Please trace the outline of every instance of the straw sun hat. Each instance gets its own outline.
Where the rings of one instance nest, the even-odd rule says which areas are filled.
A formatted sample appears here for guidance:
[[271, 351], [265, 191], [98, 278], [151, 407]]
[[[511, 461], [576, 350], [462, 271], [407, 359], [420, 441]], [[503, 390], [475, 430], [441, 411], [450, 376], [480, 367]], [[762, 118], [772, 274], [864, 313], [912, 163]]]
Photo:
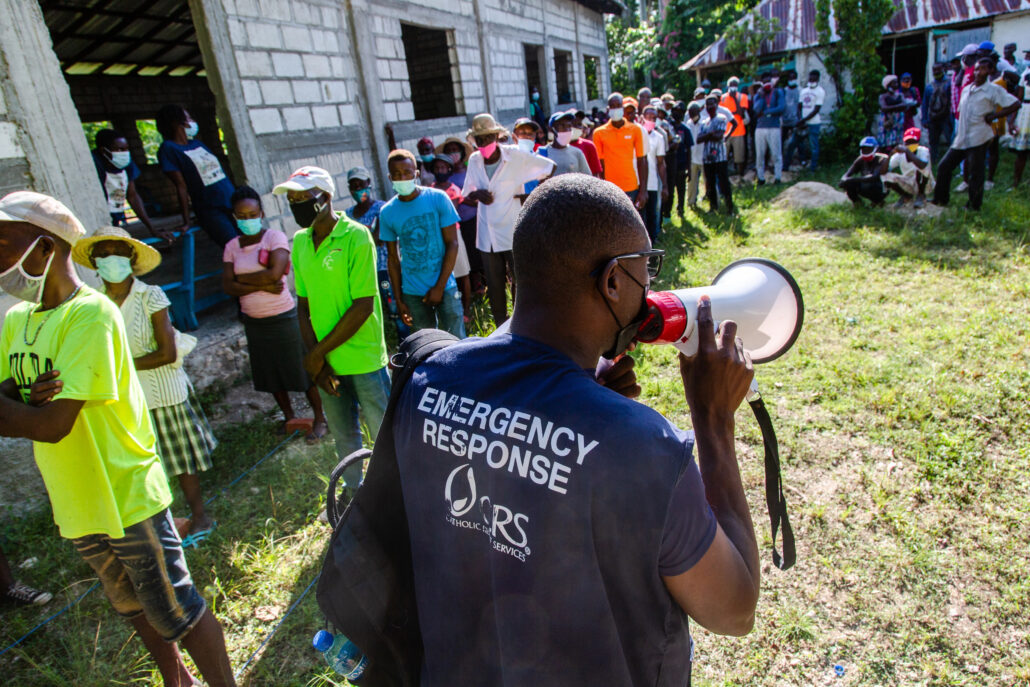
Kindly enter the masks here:
[[133, 251], [132, 265], [134, 276], [140, 276], [149, 272], [156, 268], [161, 263], [161, 254], [155, 249], [139, 240], [132, 238], [128, 232], [121, 228], [110, 226], [106, 226], [98, 229], [93, 235], [81, 239], [74, 244], [72, 251], [73, 260], [78, 264], [91, 269], [96, 269], [91, 257], [93, 246], [97, 243], [103, 241], [119, 241], [129, 244]]

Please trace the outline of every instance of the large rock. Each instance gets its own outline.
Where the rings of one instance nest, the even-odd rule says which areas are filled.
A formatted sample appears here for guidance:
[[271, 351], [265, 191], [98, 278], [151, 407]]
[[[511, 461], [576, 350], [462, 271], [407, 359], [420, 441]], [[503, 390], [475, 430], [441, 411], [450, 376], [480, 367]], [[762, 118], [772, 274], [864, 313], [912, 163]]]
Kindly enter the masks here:
[[200, 316], [201, 326], [198, 330], [190, 333], [198, 338], [198, 345], [185, 359], [184, 366], [195, 388], [201, 390], [212, 386], [229, 387], [249, 373], [249, 354], [243, 327], [237, 318], [235, 304], [230, 301]]
[[786, 189], [777, 196], [772, 204], [776, 207], [790, 209], [801, 209], [818, 208], [836, 204], [846, 203], [850, 202], [846, 194], [824, 183], [809, 181], [797, 183]]

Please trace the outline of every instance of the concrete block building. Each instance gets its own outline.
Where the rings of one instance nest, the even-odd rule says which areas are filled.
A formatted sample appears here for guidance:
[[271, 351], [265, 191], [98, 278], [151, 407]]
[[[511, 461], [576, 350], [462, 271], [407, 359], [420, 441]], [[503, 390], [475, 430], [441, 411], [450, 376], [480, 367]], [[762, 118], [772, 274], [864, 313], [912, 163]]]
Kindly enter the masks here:
[[284, 200], [269, 194], [274, 183], [305, 163], [325, 167], [336, 177], [347, 205], [345, 170], [360, 164], [372, 170], [380, 196], [385, 194], [386, 124], [392, 127], [398, 145], [412, 150], [420, 137], [464, 136], [473, 115], [487, 110], [507, 125], [528, 112], [530, 87], [540, 88], [544, 110], [601, 107], [610, 84], [603, 14], [623, 12], [616, 0], [218, 0], [0, 0], [0, 77], [0, 193], [27, 187], [58, 196], [77, 212], [90, 231], [108, 222], [102, 189], [96, 177], [82, 123], [103, 122], [125, 133], [142, 176], [137, 182], [145, 200], [165, 215], [177, 213], [175, 194], [154, 160], [155, 142], [145, 140], [138, 123], [153, 119], [161, 104], [182, 103], [200, 125], [200, 138], [221, 157], [232, 179], [262, 191], [272, 226], [294, 233]]

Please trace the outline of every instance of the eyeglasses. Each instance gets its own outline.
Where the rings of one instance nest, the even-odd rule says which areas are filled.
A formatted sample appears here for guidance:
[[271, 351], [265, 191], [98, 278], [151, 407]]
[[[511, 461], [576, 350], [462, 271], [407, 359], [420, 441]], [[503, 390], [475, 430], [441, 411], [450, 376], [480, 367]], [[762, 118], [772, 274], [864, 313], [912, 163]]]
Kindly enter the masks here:
[[656, 278], [660, 273], [663, 262], [665, 251], [660, 249], [653, 249], [645, 251], [618, 255], [608, 259], [605, 263], [592, 272], [590, 276], [595, 276], [599, 275], [606, 265], [613, 261], [619, 261], [624, 259], [641, 258], [646, 258], [647, 262], [647, 271], [650, 279]]

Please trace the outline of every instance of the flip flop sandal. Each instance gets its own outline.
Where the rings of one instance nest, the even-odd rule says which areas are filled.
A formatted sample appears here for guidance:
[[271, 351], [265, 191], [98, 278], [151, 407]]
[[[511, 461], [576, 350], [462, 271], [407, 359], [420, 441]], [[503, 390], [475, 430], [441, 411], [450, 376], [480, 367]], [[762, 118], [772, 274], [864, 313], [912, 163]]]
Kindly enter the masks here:
[[211, 527], [188, 535], [183, 541], [183, 549], [190, 548], [199, 548], [200, 543], [204, 542], [217, 526], [217, 522], [214, 522]]

